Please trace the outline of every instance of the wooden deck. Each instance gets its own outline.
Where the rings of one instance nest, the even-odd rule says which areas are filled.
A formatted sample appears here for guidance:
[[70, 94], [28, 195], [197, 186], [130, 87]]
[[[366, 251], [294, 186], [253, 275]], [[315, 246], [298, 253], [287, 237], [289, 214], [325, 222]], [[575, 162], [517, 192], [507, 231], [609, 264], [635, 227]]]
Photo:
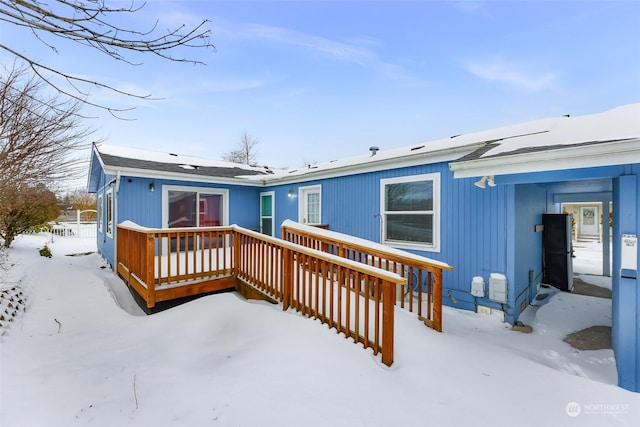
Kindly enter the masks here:
[[[413, 289], [410, 281], [398, 269], [378, 268], [389, 263], [378, 254], [369, 258], [355, 259], [333, 249], [334, 242], [313, 243], [281, 240], [235, 226], [219, 227], [167, 229], [149, 229], [132, 225], [118, 225], [117, 230], [117, 272], [130, 287], [145, 301], [148, 308], [153, 308], [157, 303], [227, 289], [237, 289], [247, 296], [260, 296], [273, 302], [281, 303], [284, 310], [292, 308], [311, 318], [316, 318], [367, 348], [371, 348], [375, 354], [382, 353], [382, 362], [389, 365], [393, 364], [394, 308], [398, 301], [404, 307], [405, 289]], [[432, 318], [418, 314], [429, 326], [441, 331], [441, 292], [441, 270], [439, 275], [435, 271], [429, 280], [430, 297], [418, 304], [409, 299], [409, 305], [422, 308], [425, 303]], [[291, 227], [283, 232], [291, 240], [299, 240], [293, 232]], [[409, 262], [394, 260], [405, 267]], [[403, 297], [396, 298], [398, 291]]]

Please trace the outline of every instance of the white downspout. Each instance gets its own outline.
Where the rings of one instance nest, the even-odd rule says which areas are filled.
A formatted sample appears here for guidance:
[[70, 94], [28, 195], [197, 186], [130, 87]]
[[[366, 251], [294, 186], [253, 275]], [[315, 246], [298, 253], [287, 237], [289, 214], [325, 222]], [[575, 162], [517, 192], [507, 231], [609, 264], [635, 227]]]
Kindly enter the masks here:
[[114, 202], [113, 224], [114, 230], [113, 229], [114, 251], [114, 266], [116, 274], [118, 270], [117, 259], [117, 239], [118, 233], [117, 235], [118, 213], [118, 198], [120, 182], [120, 171], [116, 171], [115, 193]]

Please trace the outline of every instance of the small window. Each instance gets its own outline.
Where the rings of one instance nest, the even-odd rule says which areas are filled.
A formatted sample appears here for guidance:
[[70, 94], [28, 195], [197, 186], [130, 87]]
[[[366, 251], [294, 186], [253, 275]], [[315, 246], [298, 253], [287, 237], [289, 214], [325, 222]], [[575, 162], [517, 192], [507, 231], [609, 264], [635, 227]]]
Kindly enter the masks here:
[[113, 190], [109, 189], [106, 193], [106, 233], [108, 237], [113, 237]]
[[439, 251], [439, 217], [440, 175], [436, 173], [415, 176], [386, 179], [381, 180], [382, 243], [397, 247], [433, 251]]
[[103, 196], [99, 195], [97, 199], [97, 223], [98, 231], [102, 233], [104, 229], [103, 204]]

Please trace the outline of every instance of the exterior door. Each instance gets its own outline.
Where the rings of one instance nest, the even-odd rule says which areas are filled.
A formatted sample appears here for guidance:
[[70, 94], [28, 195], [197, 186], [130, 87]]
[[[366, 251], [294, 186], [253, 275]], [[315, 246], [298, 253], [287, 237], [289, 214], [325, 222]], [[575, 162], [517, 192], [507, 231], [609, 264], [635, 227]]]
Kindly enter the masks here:
[[312, 186], [310, 187], [300, 187], [299, 192], [300, 196], [299, 203], [299, 222], [306, 224], [310, 224], [314, 225], [321, 224], [321, 186]]
[[580, 234], [587, 235], [599, 235], [599, 211], [598, 207], [594, 206], [588, 207], [580, 207]]
[[264, 192], [260, 194], [260, 232], [266, 235], [274, 236], [274, 192]]

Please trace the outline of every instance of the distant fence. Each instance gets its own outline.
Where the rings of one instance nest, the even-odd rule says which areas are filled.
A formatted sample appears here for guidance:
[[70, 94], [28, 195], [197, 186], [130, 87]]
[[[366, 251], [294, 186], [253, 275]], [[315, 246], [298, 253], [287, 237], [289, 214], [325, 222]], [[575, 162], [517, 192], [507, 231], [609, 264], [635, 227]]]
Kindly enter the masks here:
[[50, 223], [51, 229], [50, 231], [53, 235], [63, 237], [91, 238], [95, 238], [97, 234], [97, 225], [95, 221], [90, 221], [82, 220], [83, 214], [89, 214], [94, 213], [93, 217], [95, 218], [96, 210], [85, 210], [83, 211], [77, 210], [76, 221], [62, 221]]

